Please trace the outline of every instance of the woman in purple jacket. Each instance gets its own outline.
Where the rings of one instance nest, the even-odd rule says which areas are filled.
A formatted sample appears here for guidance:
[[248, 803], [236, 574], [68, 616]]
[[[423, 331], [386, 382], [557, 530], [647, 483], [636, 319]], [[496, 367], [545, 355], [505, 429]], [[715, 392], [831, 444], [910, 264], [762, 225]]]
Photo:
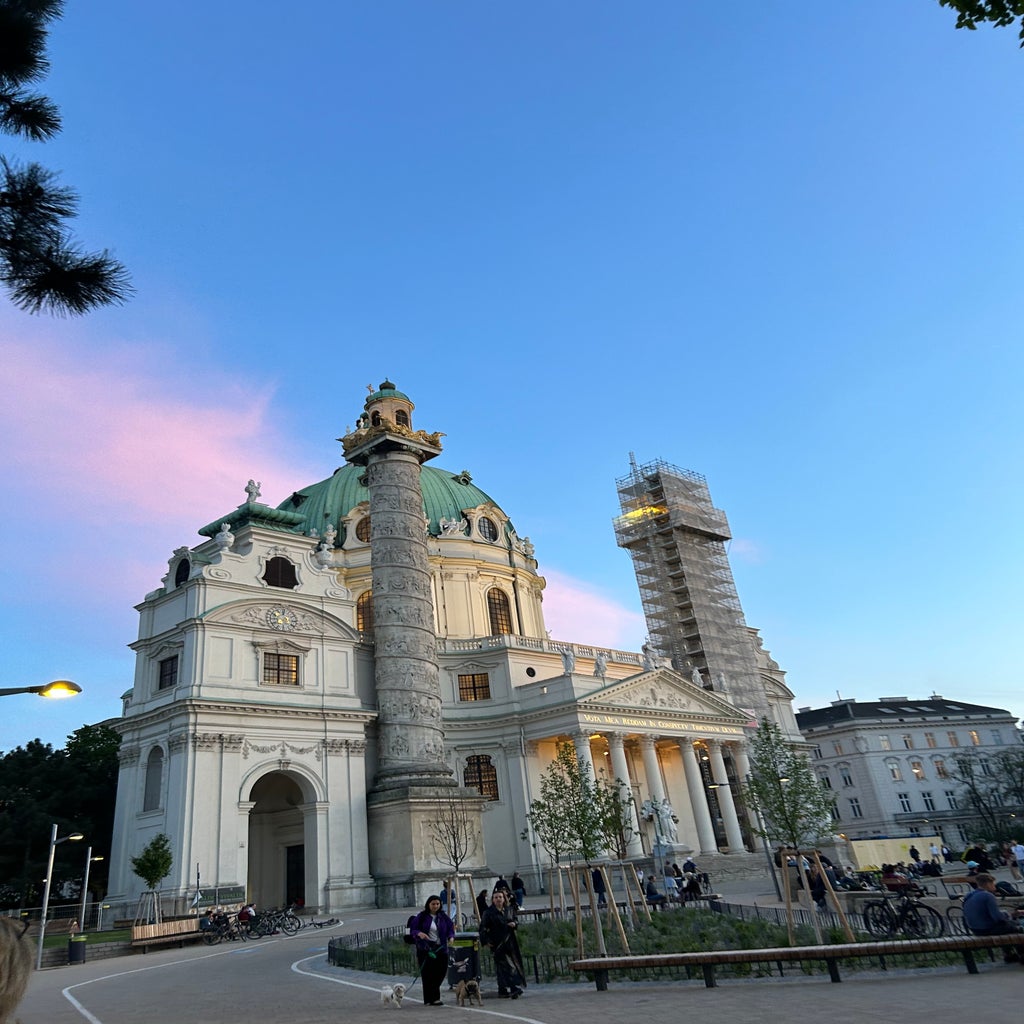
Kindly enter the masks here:
[[420, 966], [424, 1004], [434, 1006], [443, 1005], [440, 990], [447, 973], [448, 959], [448, 944], [455, 937], [454, 923], [442, 909], [440, 896], [432, 895], [427, 898], [423, 909], [415, 918], [408, 929], [416, 944], [417, 960]]

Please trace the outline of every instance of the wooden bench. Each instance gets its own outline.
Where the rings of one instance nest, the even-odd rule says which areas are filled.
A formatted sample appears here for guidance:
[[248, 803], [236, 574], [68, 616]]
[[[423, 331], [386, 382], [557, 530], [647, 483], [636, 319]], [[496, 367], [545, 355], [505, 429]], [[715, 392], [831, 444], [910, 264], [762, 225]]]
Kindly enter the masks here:
[[182, 948], [186, 942], [199, 940], [202, 936], [197, 918], [187, 918], [154, 924], [132, 925], [131, 948], [141, 948], [144, 953], [152, 946], [176, 944]]
[[753, 949], [711, 950], [693, 952], [627, 956], [592, 957], [574, 961], [569, 965], [572, 971], [593, 973], [597, 991], [607, 991], [610, 971], [617, 970], [669, 967], [701, 967], [706, 988], [717, 987], [715, 966], [729, 964], [775, 963], [799, 961], [823, 961], [826, 965], [832, 982], [841, 982], [838, 965], [840, 960], [871, 956], [881, 957], [930, 952], [958, 952], [962, 954], [968, 973], [979, 973], [973, 952], [1015, 946], [1024, 950], [1024, 932], [997, 936], [959, 936], [928, 939], [870, 941], [857, 943]]

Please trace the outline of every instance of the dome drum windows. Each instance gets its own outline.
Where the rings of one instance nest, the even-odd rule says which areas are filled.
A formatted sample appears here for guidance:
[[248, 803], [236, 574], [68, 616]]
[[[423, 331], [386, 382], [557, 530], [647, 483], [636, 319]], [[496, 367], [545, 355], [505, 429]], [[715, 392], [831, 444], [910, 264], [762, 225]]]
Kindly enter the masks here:
[[490, 636], [513, 634], [510, 603], [507, 594], [498, 587], [492, 587], [487, 592], [487, 607]]

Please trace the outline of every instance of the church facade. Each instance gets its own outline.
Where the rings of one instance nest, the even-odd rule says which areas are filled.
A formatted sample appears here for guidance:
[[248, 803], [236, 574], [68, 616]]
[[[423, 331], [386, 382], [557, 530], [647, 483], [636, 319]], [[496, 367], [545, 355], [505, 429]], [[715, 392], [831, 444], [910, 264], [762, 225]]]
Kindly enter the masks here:
[[263, 906], [298, 900], [325, 914], [354, 906], [415, 904], [448, 870], [429, 822], [452, 795], [471, 807], [478, 838], [466, 867], [485, 876], [516, 870], [537, 884], [544, 853], [525, 833], [529, 806], [560, 743], [571, 742], [590, 769], [625, 781], [634, 800], [630, 857], [748, 853], [755, 845], [743, 806], [731, 796], [748, 772], [744, 743], [757, 715], [768, 714], [794, 741], [800, 741], [784, 676], [751, 629], [743, 630], [761, 681], [756, 709], [741, 708], [653, 655], [551, 640], [544, 629], [543, 582], [533, 545], [468, 474], [426, 464], [440, 453], [439, 436], [412, 429], [413, 403], [387, 380], [368, 398], [355, 430], [343, 439], [347, 463], [321, 482], [297, 490], [275, 508], [262, 502], [258, 484], [249, 480], [244, 503], [199, 530], [203, 542], [173, 551], [162, 584], [141, 602], [135, 678], [116, 726], [122, 745], [108, 900], [132, 901], [142, 888], [129, 863], [157, 833], [169, 835], [175, 863], [163, 891], [184, 898], [200, 887], [235, 888]]

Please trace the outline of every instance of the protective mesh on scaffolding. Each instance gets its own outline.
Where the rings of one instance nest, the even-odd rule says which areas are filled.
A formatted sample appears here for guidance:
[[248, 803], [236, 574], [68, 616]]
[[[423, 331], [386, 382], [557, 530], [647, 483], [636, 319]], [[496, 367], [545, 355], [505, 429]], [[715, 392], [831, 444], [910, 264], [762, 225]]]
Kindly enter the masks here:
[[713, 505], [704, 475], [658, 460], [638, 466], [631, 454], [631, 473], [616, 480], [621, 513], [614, 521], [617, 544], [631, 553], [653, 654], [670, 659], [675, 670], [712, 690], [724, 691], [731, 702], [760, 712], [767, 704], [724, 543], [732, 538], [725, 513]]

